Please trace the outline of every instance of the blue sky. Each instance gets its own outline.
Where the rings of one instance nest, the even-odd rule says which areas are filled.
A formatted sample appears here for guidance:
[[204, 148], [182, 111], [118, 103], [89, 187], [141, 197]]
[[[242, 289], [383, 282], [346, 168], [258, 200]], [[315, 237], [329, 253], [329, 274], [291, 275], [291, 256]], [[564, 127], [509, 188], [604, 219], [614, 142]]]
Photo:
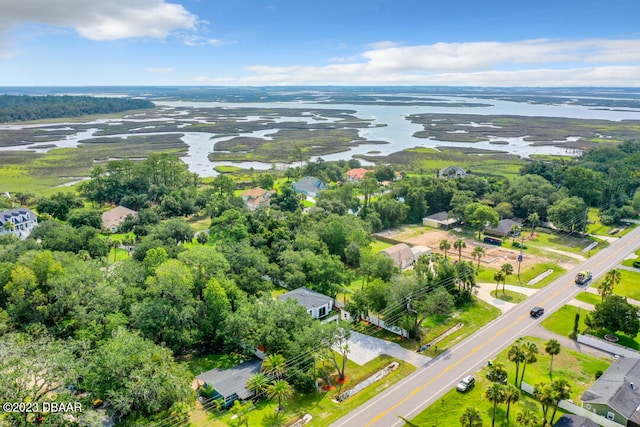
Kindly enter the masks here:
[[322, 0], [313, 2], [294, 0], [0, 0], [0, 86], [65, 85], [446, 85], [511, 86], [640, 86], [640, 1], [636, 0], [471, 1], [463, 0]]

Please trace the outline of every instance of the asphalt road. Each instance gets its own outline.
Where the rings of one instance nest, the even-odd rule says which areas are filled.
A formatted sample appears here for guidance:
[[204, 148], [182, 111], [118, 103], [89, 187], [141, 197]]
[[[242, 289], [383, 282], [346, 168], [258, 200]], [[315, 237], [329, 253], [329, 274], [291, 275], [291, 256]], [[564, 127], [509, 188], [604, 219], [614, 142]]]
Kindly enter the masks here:
[[[526, 335], [527, 330], [537, 324], [547, 316], [570, 301], [583, 289], [573, 283], [575, 276], [579, 270], [591, 270], [595, 279], [617, 265], [640, 246], [640, 226], [576, 267], [522, 303], [485, 326], [474, 334], [448, 351], [419, 368], [411, 375], [384, 392], [357, 408], [331, 425], [333, 427], [386, 427], [401, 426], [405, 423], [398, 416], [411, 419], [455, 386], [461, 378], [476, 371], [482, 367], [491, 359], [520, 336]], [[531, 318], [528, 313], [533, 306], [541, 306], [545, 308], [545, 314], [537, 319]]]

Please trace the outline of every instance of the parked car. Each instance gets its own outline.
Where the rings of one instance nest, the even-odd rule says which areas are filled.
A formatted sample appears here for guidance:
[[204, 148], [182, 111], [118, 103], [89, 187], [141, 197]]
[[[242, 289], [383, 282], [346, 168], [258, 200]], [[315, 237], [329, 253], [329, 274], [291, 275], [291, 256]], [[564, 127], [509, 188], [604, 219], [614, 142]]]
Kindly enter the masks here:
[[530, 310], [530, 316], [535, 318], [539, 317], [544, 314], [544, 308], [537, 306]]
[[471, 375], [465, 377], [457, 384], [456, 389], [461, 392], [465, 392], [472, 388], [474, 386], [475, 382], [475, 378]]

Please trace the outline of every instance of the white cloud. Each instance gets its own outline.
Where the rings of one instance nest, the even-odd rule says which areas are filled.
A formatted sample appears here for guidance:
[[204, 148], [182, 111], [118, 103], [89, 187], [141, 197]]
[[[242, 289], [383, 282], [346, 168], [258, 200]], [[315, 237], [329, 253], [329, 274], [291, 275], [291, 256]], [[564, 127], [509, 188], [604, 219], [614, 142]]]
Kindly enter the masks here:
[[161, 0], [104, 0], [100, 1], [82, 0], [56, 0], [54, 4], [49, 0], [3, 0], [0, 16], [0, 33], [27, 22], [74, 28], [83, 37], [93, 40], [113, 40], [139, 37], [164, 38], [176, 30], [185, 30], [196, 31], [199, 23], [198, 17], [187, 11], [183, 6]]
[[280, 67], [258, 65], [246, 67], [253, 75], [236, 80], [240, 84], [254, 85], [269, 84], [402, 84], [431, 85], [562, 86], [640, 86], [640, 40], [615, 40], [597, 39], [576, 41], [536, 39], [505, 43], [491, 42], [457, 43], [438, 43], [430, 45], [398, 47], [389, 42], [377, 43], [381, 48], [365, 50], [357, 59], [321, 66], [302, 66]]
[[164, 68], [150, 67], [151, 68], [147, 68], [146, 71], [151, 73], [158, 74], [166, 74], [171, 73], [173, 72], [173, 68], [168, 67]]
[[400, 45], [399, 43], [391, 41], [380, 41], [378, 42], [374, 42], [367, 45], [366, 46], [367, 48], [374, 49], [383, 49], [396, 47]]
[[195, 34], [180, 33], [178, 36], [186, 45], [191, 46], [204, 46], [208, 45], [213, 46], [219, 46], [226, 45], [232, 43], [221, 40], [213, 38], [209, 38]]

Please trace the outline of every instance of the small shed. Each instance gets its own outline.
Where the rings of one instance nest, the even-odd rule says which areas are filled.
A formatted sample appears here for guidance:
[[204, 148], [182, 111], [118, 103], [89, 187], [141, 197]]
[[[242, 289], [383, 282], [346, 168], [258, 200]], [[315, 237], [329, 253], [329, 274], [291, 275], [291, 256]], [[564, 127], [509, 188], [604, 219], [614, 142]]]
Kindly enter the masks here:
[[520, 222], [515, 221], [511, 219], [504, 219], [499, 221], [498, 225], [495, 227], [485, 227], [484, 233], [488, 235], [498, 236], [502, 238], [507, 237], [514, 237], [520, 235], [520, 232], [522, 225]]

